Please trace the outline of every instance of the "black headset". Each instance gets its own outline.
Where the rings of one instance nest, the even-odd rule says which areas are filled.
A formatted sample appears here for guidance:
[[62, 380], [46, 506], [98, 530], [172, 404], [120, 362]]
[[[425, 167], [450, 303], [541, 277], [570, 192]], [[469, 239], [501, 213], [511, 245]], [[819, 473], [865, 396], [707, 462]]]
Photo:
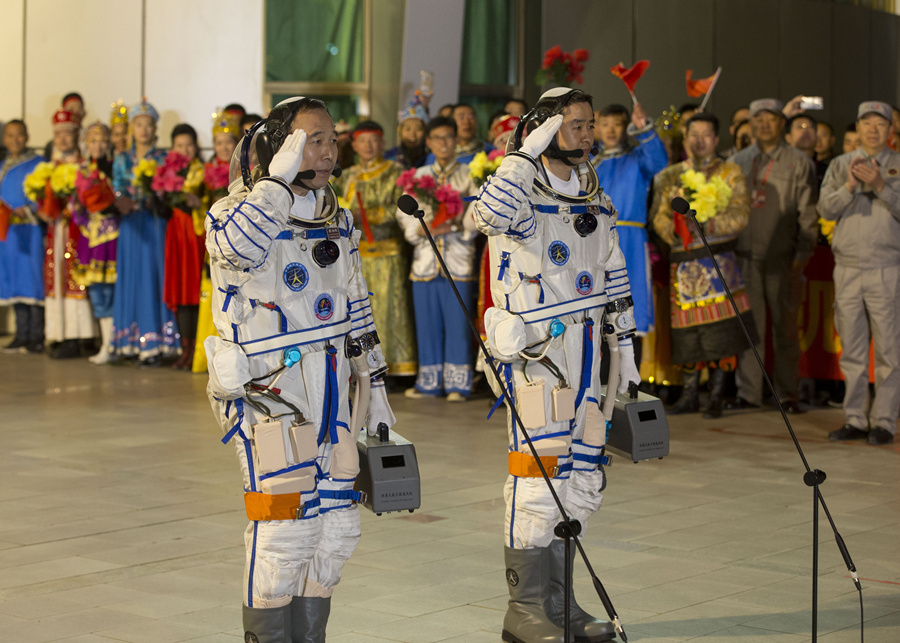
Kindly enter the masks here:
[[[585, 92], [579, 89], [571, 89], [567, 92], [558, 96], [542, 98], [536, 104], [521, 120], [516, 129], [513, 138], [513, 145], [516, 150], [520, 149], [525, 139], [529, 133], [552, 117], [563, 112], [576, 96], [584, 96], [590, 98]], [[560, 149], [555, 136], [554, 136], [544, 153], [551, 158], [558, 159], [571, 166], [576, 165], [569, 159], [581, 157], [582, 152], [578, 150], [564, 151]], [[596, 155], [598, 151], [596, 144], [591, 150], [592, 154]]]

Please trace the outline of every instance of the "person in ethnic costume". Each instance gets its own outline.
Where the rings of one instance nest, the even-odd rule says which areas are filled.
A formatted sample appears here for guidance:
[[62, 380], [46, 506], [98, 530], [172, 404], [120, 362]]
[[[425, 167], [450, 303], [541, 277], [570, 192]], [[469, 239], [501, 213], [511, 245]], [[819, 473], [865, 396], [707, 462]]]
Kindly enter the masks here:
[[[737, 354], [746, 348], [746, 342], [737, 317], [739, 313], [755, 341], [757, 335], [748, 297], [735, 256], [738, 233], [747, 226], [750, 214], [746, 182], [740, 167], [717, 156], [718, 120], [712, 114], [698, 113], [689, 120], [686, 129], [686, 147], [691, 159], [667, 168], [656, 177], [654, 186], [653, 225], [658, 235], [671, 246], [670, 263], [671, 336], [673, 362], [682, 365], [684, 372], [684, 388], [681, 398], [669, 412], [674, 414], [699, 411], [699, 374], [704, 366], [710, 366], [711, 394], [704, 418], [721, 417], [727, 372], [734, 369]], [[692, 233], [690, 221], [672, 213], [671, 201], [677, 196], [685, 197], [698, 212], [698, 217], [739, 309], [736, 314], [728, 299], [696, 229]], [[711, 204], [704, 210], [697, 204], [711, 196]]]
[[89, 359], [93, 364], [104, 364], [109, 362], [112, 339], [114, 286], [116, 279], [116, 252], [119, 229], [119, 216], [114, 204], [115, 195], [112, 186], [112, 160], [110, 154], [110, 129], [98, 120], [86, 128], [84, 136], [87, 158], [79, 170], [79, 177], [76, 181], [78, 207], [72, 215], [87, 243], [87, 247], [80, 259], [85, 269], [84, 280], [95, 316], [99, 321], [101, 333], [101, 346], [99, 352]]
[[[208, 211], [218, 200], [228, 195], [228, 173], [232, 156], [243, 131], [253, 126], [254, 122], [242, 127], [241, 122], [246, 120], [247, 116], [239, 118], [236, 111], [227, 109], [214, 115], [212, 132], [214, 147], [214, 156], [204, 167], [204, 202]], [[209, 277], [208, 256], [204, 261], [201, 277], [198, 322], [191, 369], [192, 373], [205, 373], [207, 369], [207, 358], [203, 342], [208, 337], [217, 335], [213, 320], [211, 306], [212, 296], [210, 275]]]
[[416, 375], [415, 341], [411, 316], [408, 251], [403, 232], [397, 221], [396, 201], [403, 192], [397, 185], [397, 180], [403, 170], [403, 166], [383, 158], [384, 141], [382, 126], [372, 121], [363, 121], [355, 127], [352, 134], [352, 145], [360, 162], [347, 169], [335, 183], [335, 189], [344, 206], [353, 213], [355, 226], [363, 232], [359, 247], [363, 274], [371, 292], [372, 316], [381, 334], [382, 350], [391, 375]]
[[181, 347], [181, 355], [172, 368], [179, 370], [189, 370], [192, 362], [197, 333], [201, 275], [205, 252], [205, 231], [204, 227], [205, 209], [198, 194], [202, 188], [204, 168], [198, 156], [199, 149], [196, 131], [189, 125], [183, 123], [175, 126], [172, 132], [172, 153], [179, 154], [174, 159], [187, 159], [188, 166], [179, 203], [171, 208], [171, 217], [168, 223], [166, 237], [163, 299], [167, 307], [176, 317]]
[[[49, 344], [48, 355], [52, 358], [72, 358], [81, 355], [82, 345], [96, 336], [94, 320], [84, 278], [88, 242], [71, 218], [76, 207], [74, 199], [56, 197], [48, 191], [39, 213], [48, 225], [44, 273], [45, 287], [45, 341]], [[73, 172], [82, 161], [78, 147], [78, 136], [81, 125], [78, 115], [60, 109], [54, 116], [53, 161], [57, 167], [72, 166]]]
[[35, 353], [43, 351], [44, 335], [44, 296], [43, 273], [44, 236], [40, 222], [35, 213], [35, 204], [26, 197], [23, 187], [24, 179], [45, 159], [27, 148], [28, 129], [22, 120], [11, 120], [4, 128], [4, 145], [8, 153], [0, 165], [0, 206], [7, 211], [9, 225], [5, 242], [0, 240], [0, 301], [12, 304], [15, 312], [16, 330], [14, 340], [3, 349], [10, 352], [26, 351]]
[[[417, 398], [427, 395], [436, 396], [446, 393], [448, 401], [457, 402], [466, 400], [472, 388], [474, 348], [465, 317], [429, 243], [417, 219], [403, 214], [398, 210], [397, 216], [407, 241], [414, 247], [411, 274], [415, 315], [419, 366], [416, 385], [405, 392], [406, 397]], [[467, 306], [472, 311], [477, 285], [477, 274], [474, 258], [476, 233], [473, 220], [464, 213], [433, 226], [436, 213], [429, 203], [420, 203], [425, 213], [424, 221], [430, 225], [446, 263]], [[448, 186], [464, 198], [475, 194], [477, 190], [466, 166], [455, 161], [456, 124], [451, 118], [437, 117], [428, 123], [426, 139], [435, 156], [435, 162], [415, 171], [416, 179], [428, 177], [437, 188]]]
[[427, 113], [418, 93], [417, 93], [411, 102], [398, 113], [398, 145], [385, 153], [384, 158], [395, 161], [406, 169], [422, 167], [425, 163], [428, 152], [425, 142], [425, 127], [428, 120]]
[[173, 353], [176, 333], [173, 316], [163, 303], [164, 255], [166, 220], [157, 214], [155, 198], [145, 186], [149, 184], [149, 179], [142, 179], [141, 171], [150, 170], [163, 161], [165, 153], [155, 147], [158, 112], [145, 100], [128, 110], [133, 142], [129, 152], [117, 155], [113, 169], [113, 181], [117, 196], [116, 205], [122, 215], [117, 252], [117, 278], [114, 299], [114, 315], [113, 346], [118, 355], [139, 358], [143, 366], [159, 366], [162, 356]]

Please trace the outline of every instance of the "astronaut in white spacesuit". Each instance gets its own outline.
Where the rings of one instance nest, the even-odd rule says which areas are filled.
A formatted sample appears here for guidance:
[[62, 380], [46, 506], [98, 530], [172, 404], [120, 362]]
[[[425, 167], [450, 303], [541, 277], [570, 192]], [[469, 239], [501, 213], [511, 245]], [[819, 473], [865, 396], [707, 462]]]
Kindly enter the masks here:
[[[491, 266], [490, 283], [494, 306], [484, 313], [487, 338], [493, 358], [498, 360], [503, 386], [512, 398], [569, 517], [582, 523], [599, 509], [605, 484], [603, 467], [607, 425], [599, 406], [601, 398], [599, 375], [602, 334], [618, 338], [620, 392], [640, 380], [633, 353], [634, 318], [626, 267], [616, 231], [617, 210], [602, 189], [588, 160], [593, 141], [593, 113], [590, 96], [581, 91], [559, 88], [546, 92], [518, 127], [512, 147], [475, 202], [474, 215], [477, 228], [488, 236]], [[503, 630], [504, 642], [563, 642], [565, 543], [553, 534], [561, 516], [511, 413], [509, 417], [509, 475], [506, 485], [505, 553], [510, 599]], [[570, 614], [574, 641], [605, 641], [616, 637], [613, 625], [586, 614], [572, 599]]]
[[[360, 537], [359, 494], [352, 489], [359, 469], [356, 440], [363, 423], [373, 433], [380, 424], [394, 425], [381, 377], [386, 369], [372, 317], [357, 249], [359, 238], [350, 212], [340, 208], [329, 183], [337, 160], [336, 132], [324, 102], [298, 97], [282, 102], [247, 135], [234, 154], [230, 195], [216, 203], [206, 218], [207, 240], [213, 288], [213, 314], [218, 335], [205, 342], [210, 361], [209, 397], [215, 414], [225, 434], [223, 442], [234, 441], [243, 476], [245, 505], [250, 523], [245, 533], [246, 555], [243, 591], [245, 640], [258, 643], [323, 642], [332, 592]], [[351, 412], [350, 399], [351, 374], [357, 383]]]

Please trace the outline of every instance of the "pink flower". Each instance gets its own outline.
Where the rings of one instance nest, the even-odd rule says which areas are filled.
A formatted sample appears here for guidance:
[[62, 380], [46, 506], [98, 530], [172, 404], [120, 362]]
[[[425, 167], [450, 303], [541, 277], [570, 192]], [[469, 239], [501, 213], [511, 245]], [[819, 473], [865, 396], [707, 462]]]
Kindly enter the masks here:
[[448, 216], [454, 217], [460, 214], [463, 210], [463, 202], [458, 191], [454, 190], [450, 185], [444, 185], [437, 188], [435, 192], [435, 197], [439, 203], [444, 203]]
[[437, 188], [437, 184], [435, 180], [432, 176], [428, 175], [424, 175], [419, 177], [416, 183], [415, 187], [422, 190], [427, 191], [432, 191]]
[[204, 171], [204, 182], [210, 190], [217, 190], [227, 187], [229, 182], [229, 166], [226, 164], [207, 164]]
[[415, 185], [415, 169], [410, 169], [404, 172], [396, 179], [396, 185], [402, 189], [407, 194], [411, 193]]
[[497, 149], [488, 154], [488, 160], [493, 161], [504, 156], [505, 154], [505, 150]]
[[167, 155], [164, 161], [163, 168], [170, 168], [174, 173], [178, 173], [185, 169], [189, 166], [190, 162], [189, 158], [175, 151], [170, 151]]

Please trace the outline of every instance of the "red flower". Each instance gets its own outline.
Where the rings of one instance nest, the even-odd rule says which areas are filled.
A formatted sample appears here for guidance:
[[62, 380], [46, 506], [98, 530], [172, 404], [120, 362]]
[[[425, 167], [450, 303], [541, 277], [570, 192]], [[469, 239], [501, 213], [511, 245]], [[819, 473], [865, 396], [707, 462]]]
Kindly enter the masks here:
[[220, 164], [210, 163], [204, 167], [204, 183], [209, 190], [218, 190], [227, 188], [229, 181], [229, 165], [225, 163]]
[[437, 184], [435, 180], [432, 176], [428, 175], [423, 175], [417, 179], [415, 184], [415, 188], [427, 191], [432, 191], [437, 188]]
[[583, 62], [588, 60], [589, 56], [589, 51], [585, 49], [577, 49], [573, 51], [574, 59], [578, 62]]
[[463, 209], [463, 201], [458, 192], [449, 185], [444, 185], [437, 188], [435, 192], [435, 197], [439, 203], [443, 203], [446, 209], [447, 215], [452, 218], [460, 214]]
[[410, 194], [414, 188], [416, 168], [402, 172], [396, 181], [396, 185], [402, 189], [403, 189], [404, 193]]
[[552, 67], [555, 62], [562, 59], [565, 54], [564, 53], [559, 45], [557, 45], [546, 51], [543, 63], [543, 68], [548, 69]]

